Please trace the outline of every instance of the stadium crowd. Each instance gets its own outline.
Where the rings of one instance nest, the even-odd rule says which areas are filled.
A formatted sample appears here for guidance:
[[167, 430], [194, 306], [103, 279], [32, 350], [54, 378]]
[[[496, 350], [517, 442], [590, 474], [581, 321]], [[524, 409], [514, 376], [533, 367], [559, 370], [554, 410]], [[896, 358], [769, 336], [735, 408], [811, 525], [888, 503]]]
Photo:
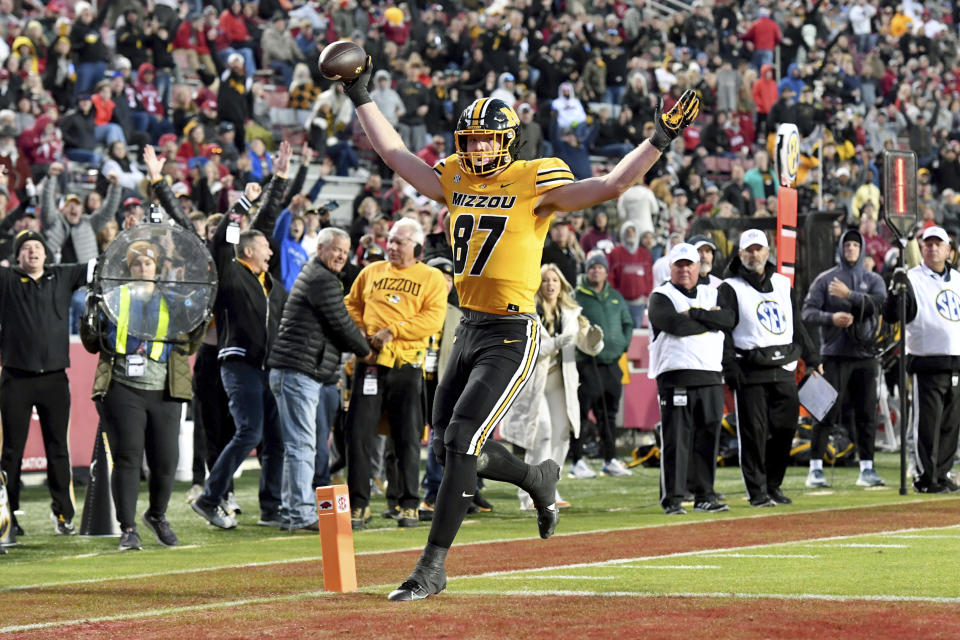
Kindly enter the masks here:
[[[535, 436], [517, 435], [531, 462], [572, 453], [571, 478], [596, 475], [583, 460], [578, 421], [592, 409], [599, 425], [604, 474], [629, 474], [616, 455], [613, 415], [621, 393], [614, 375], [598, 397], [569, 390], [584, 366], [615, 370], [634, 328], [649, 326], [646, 310], [655, 287], [671, 279], [670, 250], [696, 232], [695, 247], [710, 246], [708, 271], [720, 276], [737, 253], [736, 231], [776, 215], [779, 180], [771, 158], [777, 125], [795, 122], [801, 134], [800, 208], [830, 212], [841, 249], [848, 230], [857, 229], [865, 270], [891, 278], [898, 254], [880, 216], [883, 149], [911, 149], [918, 157], [919, 234], [936, 226], [960, 234], [960, 66], [957, 62], [959, 11], [908, 0], [681, 2], [667, 15], [639, 0], [536, 0], [379, 4], [371, 0], [147, 1], [0, 0], [0, 256], [16, 266], [26, 230], [41, 238], [49, 264], [94, 261], [120, 231], [140, 223], [151, 200], [209, 242], [223, 277], [245, 265], [231, 286], [267, 293], [251, 310], [222, 299], [198, 354], [194, 398], [197, 421], [194, 510], [218, 527], [236, 526], [231, 474], [255, 446], [272, 467], [260, 491], [261, 525], [317, 530], [292, 483], [326, 484], [345, 463], [350, 468], [355, 528], [366, 526], [370, 491], [387, 483], [388, 515], [408, 527], [429, 516], [440, 469], [430, 452], [424, 495], [416, 496], [413, 444], [429, 415], [399, 416], [377, 437], [380, 409], [351, 415], [342, 394], [387, 395], [394, 384], [415, 395], [443, 370], [444, 345], [457, 301], [446, 209], [418, 193], [372, 152], [343, 88], [322, 78], [316, 61], [325, 44], [346, 37], [364, 46], [376, 70], [370, 96], [410, 149], [431, 166], [454, 152], [453, 134], [461, 111], [480, 96], [497, 97], [516, 110], [521, 138], [517, 160], [558, 156], [578, 180], [609, 171], [613, 163], [654, 133], [655, 119], [690, 88], [699, 95], [701, 116], [672, 143], [646, 177], [615, 200], [552, 222], [541, 262], [553, 265], [538, 296], [546, 337], [557, 341], [545, 358], [544, 382], [565, 408]], [[420, 261], [438, 269], [416, 276], [441, 294], [428, 310], [407, 308], [408, 318], [372, 313], [364, 305], [364, 267], [379, 260], [400, 270]], [[317, 322], [330, 346], [316, 345], [318, 362], [265, 354], [302, 322]], [[325, 185], [347, 175], [365, 180], [340, 231], [319, 197]], [[23, 438], [10, 438], [5, 418], [3, 466], [8, 475], [18, 477]], [[225, 318], [266, 311], [266, 334], [244, 333]], [[153, 497], [146, 521], [162, 543], [177, 543]], [[422, 368], [426, 379], [377, 380], [377, 367]], [[75, 334], [85, 307], [82, 287], [64, 311]], [[321, 402], [301, 406], [286, 397], [308, 383]], [[224, 254], [223, 237], [232, 223], [243, 229], [236, 252]], [[58, 533], [70, 533], [73, 509], [62, 505], [54, 515]], [[357, 340], [356, 325], [326, 325], [326, 315], [352, 319], [371, 344]], [[415, 334], [399, 327], [426, 313], [433, 320]], [[608, 314], [611, 295], [628, 310], [621, 318]], [[356, 353], [357, 361], [339, 367], [339, 351]], [[252, 408], [239, 401], [253, 389], [261, 400]], [[131, 508], [124, 513], [124, 529], [134, 528]], [[492, 508], [477, 492], [475, 509]], [[306, 435], [295, 430], [315, 414]]]

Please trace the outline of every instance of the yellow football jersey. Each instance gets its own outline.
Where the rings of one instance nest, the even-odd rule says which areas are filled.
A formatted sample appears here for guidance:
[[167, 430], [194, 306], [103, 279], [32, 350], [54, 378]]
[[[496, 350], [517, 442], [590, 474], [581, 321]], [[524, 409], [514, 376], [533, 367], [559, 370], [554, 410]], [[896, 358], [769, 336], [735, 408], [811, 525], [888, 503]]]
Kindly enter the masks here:
[[434, 169], [442, 183], [448, 209], [456, 287], [462, 307], [493, 314], [535, 313], [534, 295], [540, 285], [540, 264], [543, 246], [551, 218], [540, 218], [533, 214], [538, 198], [549, 190], [574, 181], [573, 175], [566, 163], [556, 157], [527, 161], [515, 161], [502, 172], [491, 178], [481, 178], [462, 172], [455, 154], [437, 162]]

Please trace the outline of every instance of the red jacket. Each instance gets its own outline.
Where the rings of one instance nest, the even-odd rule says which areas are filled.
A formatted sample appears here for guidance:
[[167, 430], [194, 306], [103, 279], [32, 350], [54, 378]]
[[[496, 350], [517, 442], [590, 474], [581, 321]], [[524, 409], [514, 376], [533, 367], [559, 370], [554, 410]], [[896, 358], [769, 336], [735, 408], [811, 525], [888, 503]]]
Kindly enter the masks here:
[[151, 83], [149, 84], [144, 81], [144, 74], [149, 71], [155, 72], [155, 68], [152, 64], [144, 62], [138, 67], [137, 80], [134, 84], [138, 99], [144, 110], [149, 114], [162, 117], [164, 114], [164, 106], [159, 92], [156, 86]]
[[[35, 126], [22, 132], [18, 140], [18, 145], [31, 164], [48, 164], [62, 159], [63, 144], [60, 131], [55, 122], [49, 115], [44, 114], [37, 117]], [[47, 124], [54, 124], [50, 133], [45, 131]]]
[[172, 45], [174, 49], [187, 49], [196, 51], [200, 55], [209, 55], [210, 51], [205, 30], [202, 28], [199, 30], [194, 30], [190, 21], [183, 21], [178, 28]]
[[761, 76], [755, 81], [752, 92], [753, 98], [757, 106], [757, 112], [761, 114], [768, 114], [778, 98], [778, 89], [776, 81], [774, 78], [774, 69], [772, 65], [763, 65], [761, 69]]
[[219, 19], [218, 28], [218, 35], [215, 43], [218, 51], [231, 46], [231, 43], [237, 43], [249, 41], [250, 37], [243, 15], [235, 15], [228, 9], [223, 11]]
[[638, 246], [634, 253], [630, 253], [625, 246], [618, 244], [607, 256], [609, 267], [609, 281], [612, 287], [621, 293], [628, 302], [649, 296], [653, 288], [653, 263], [652, 256], [644, 246]]
[[773, 51], [782, 39], [782, 33], [779, 27], [775, 21], [768, 17], [760, 17], [750, 26], [743, 39], [753, 42], [755, 50]]

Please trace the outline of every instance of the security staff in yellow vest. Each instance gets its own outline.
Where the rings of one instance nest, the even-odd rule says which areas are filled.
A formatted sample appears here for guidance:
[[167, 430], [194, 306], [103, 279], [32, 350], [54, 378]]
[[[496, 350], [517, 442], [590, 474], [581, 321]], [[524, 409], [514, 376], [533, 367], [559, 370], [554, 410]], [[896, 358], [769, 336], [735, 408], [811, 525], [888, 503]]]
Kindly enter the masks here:
[[948, 476], [957, 449], [960, 426], [960, 273], [946, 264], [951, 249], [949, 236], [942, 228], [933, 226], [923, 231], [921, 242], [922, 264], [907, 270], [897, 269], [882, 313], [887, 321], [898, 321], [900, 296], [906, 296], [906, 315], [905, 319], [907, 370], [912, 376], [913, 401], [912, 426], [916, 444], [914, 488], [919, 493], [941, 493], [958, 491], [958, 484]]
[[440, 271], [417, 260], [425, 237], [420, 223], [411, 218], [403, 218], [394, 224], [387, 241], [387, 260], [375, 262], [364, 268], [356, 278], [345, 301], [348, 312], [366, 336], [375, 354], [369, 357], [372, 362], [358, 362], [354, 374], [353, 389], [345, 428], [352, 524], [355, 529], [363, 529], [369, 519], [371, 464], [374, 440], [382, 411], [386, 414], [397, 459], [400, 489], [396, 499], [400, 508], [399, 527], [412, 527], [420, 524], [417, 512], [421, 430], [425, 422], [422, 409], [424, 367], [430, 337], [442, 329], [446, 313], [447, 286]]
[[[159, 247], [145, 240], [130, 243], [126, 256], [131, 282], [118, 288], [118, 323], [109, 322], [95, 335], [83, 334], [84, 346], [91, 352], [101, 351], [94, 383], [93, 397], [97, 402], [113, 458], [112, 491], [121, 532], [120, 551], [141, 549], [141, 541], [136, 526], [136, 506], [139, 489], [141, 463], [145, 452], [149, 470], [149, 507], [142, 515], [142, 520], [163, 546], [177, 546], [178, 540], [165, 516], [172, 490], [177, 466], [181, 403], [191, 399], [191, 375], [188, 355], [197, 349], [203, 328], [186, 348], [165, 342], [171, 322], [171, 315], [176, 312], [154, 286], [160, 254]], [[154, 326], [155, 340], [142, 340], [128, 333], [129, 326]]]
[[775, 271], [774, 265], [769, 262], [769, 245], [764, 231], [748, 228], [739, 237], [739, 253], [728, 266], [726, 278], [718, 289], [718, 306], [735, 311], [734, 327], [725, 336], [723, 368], [725, 380], [735, 395], [741, 471], [751, 505], [755, 507], [770, 507], [793, 502], [781, 489], [798, 420], [799, 404], [795, 373], [798, 358], [803, 357], [808, 370], [818, 369], [822, 375], [820, 357], [800, 320], [798, 302], [789, 279]]
[[700, 254], [694, 244], [680, 243], [669, 251], [671, 280], [654, 289], [649, 299], [648, 314], [653, 334], [650, 350], [649, 377], [657, 381], [661, 418], [661, 505], [667, 515], [686, 514], [681, 502], [688, 489], [694, 493], [694, 511], [713, 513], [727, 511], [729, 506], [718, 502], [714, 489], [715, 467], [723, 409], [722, 363], [724, 331], [733, 328], [734, 312], [717, 307], [717, 288], [700, 282]]

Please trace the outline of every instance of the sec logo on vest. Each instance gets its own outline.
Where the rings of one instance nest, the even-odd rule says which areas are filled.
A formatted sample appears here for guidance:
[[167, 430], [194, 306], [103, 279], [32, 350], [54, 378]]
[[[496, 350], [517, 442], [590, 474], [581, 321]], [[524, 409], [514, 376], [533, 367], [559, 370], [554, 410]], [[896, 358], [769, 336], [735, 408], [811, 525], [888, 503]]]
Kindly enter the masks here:
[[761, 326], [768, 331], [776, 335], [782, 335], [786, 330], [787, 320], [777, 301], [769, 300], [765, 300], [758, 305], [757, 310], [757, 317]]
[[936, 307], [939, 314], [944, 318], [950, 321], [956, 322], [960, 321], [960, 297], [953, 291], [948, 289], [940, 292], [936, 298]]

